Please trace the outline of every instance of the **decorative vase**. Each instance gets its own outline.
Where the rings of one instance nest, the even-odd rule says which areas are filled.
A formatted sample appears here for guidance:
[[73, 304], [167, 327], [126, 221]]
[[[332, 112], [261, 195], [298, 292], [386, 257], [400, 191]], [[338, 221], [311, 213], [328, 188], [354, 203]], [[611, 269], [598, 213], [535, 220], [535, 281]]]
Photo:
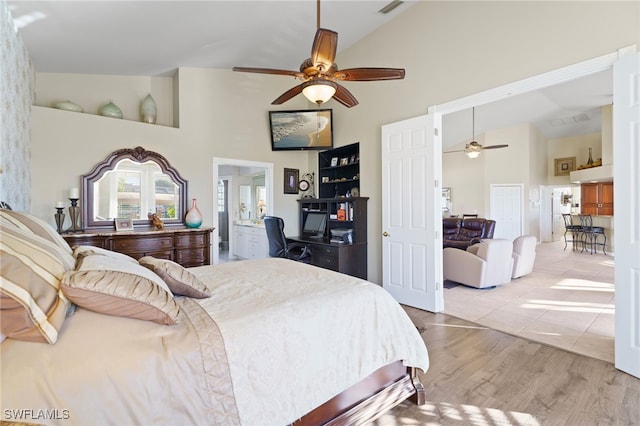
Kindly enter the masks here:
[[199, 228], [202, 223], [202, 215], [197, 206], [197, 199], [193, 197], [192, 202], [192, 207], [187, 213], [185, 217], [185, 223], [188, 228]]
[[69, 111], [83, 113], [84, 111], [82, 107], [68, 100], [67, 101], [59, 102], [54, 105], [54, 108]]
[[99, 111], [100, 115], [115, 118], [122, 118], [123, 116], [121, 109], [111, 101], [109, 103], [101, 107]]
[[140, 112], [142, 121], [146, 123], [155, 124], [157, 119], [157, 108], [156, 104], [154, 100], [149, 93], [142, 102], [140, 108]]
[[592, 157], [592, 148], [588, 148], [589, 152], [587, 164], [588, 165], [590, 166], [593, 165], [594, 161]]

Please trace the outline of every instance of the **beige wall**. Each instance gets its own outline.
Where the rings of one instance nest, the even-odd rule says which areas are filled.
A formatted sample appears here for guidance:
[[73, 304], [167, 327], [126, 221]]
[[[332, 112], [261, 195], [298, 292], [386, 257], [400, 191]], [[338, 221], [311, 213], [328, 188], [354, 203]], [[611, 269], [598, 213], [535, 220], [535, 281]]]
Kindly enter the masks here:
[[[286, 90], [291, 83], [289, 79], [274, 81], [268, 76], [253, 75], [249, 83], [241, 74], [229, 71], [182, 68], [178, 75], [180, 128], [137, 122], [137, 109], [149, 86], [149, 78], [111, 76], [45, 75], [43, 80], [51, 84], [38, 85], [38, 97], [45, 105], [56, 99], [66, 99], [67, 90], [78, 96], [83, 93], [92, 93], [81, 101], [96, 108], [87, 108], [87, 112], [95, 112], [104, 99], [111, 99], [109, 91], [114, 89], [114, 81], [129, 88], [131, 93], [121, 92], [119, 103], [125, 118], [115, 119], [88, 113], [80, 114], [47, 107], [34, 106], [32, 158], [33, 174], [32, 203], [31, 212], [53, 223], [54, 204], [58, 200], [67, 200], [69, 188], [80, 186], [80, 176], [89, 172], [95, 163], [102, 160], [114, 150], [139, 146], [161, 153], [189, 182], [189, 197], [198, 198], [198, 205], [204, 217], [204, 225], [212, 225], [216, 190], [213, 180], [213, 157], [269, 162], [274, 164], [274, 206], [272, 213], [283, 217], [288, 224], [287, 231], [293, 235], [297, 228], [297, 196], [282, 193], [283, 168], [298, 168], [301, 172], [309, 170], [309, 160], [315, 168], [315, 155], [304, 152], [271, 152], [268, 115], [274, 94]], [[157, 100], [159, 110], [173, 109], [173, 101], [167, 105]], [[299, 104], [289, 103], [288, 108], [309, 107], [305, 101]], [[166, 90], [157, 98], [162, 99], [171, 90]]]
[[[405, 67], [407, 75], [404, 81], [345, 83], [361, 103], [349, 110], [331, 100], [326, 106], [334, 109], [334, 133], [337, 147], [359, 141], [361, 148], [361, 194], [369, 197], [369, 280], [381, 283], [380, 127], [384, 124], [424, 114], [428, 107], [608, 53], [622, 47], [640, 43], [639, 2], [419, 2], [402, 13], [394, 20], [338, 56], [337, 62], [341, 68], [360, 66]], [[270, 152], [267, 112], [273, 99], [291, 86], [291, 80], [274, 76], [241, 74], [223, 70], [181, 69], [179, 75], [179, 129], [150, 130], [148, 125], [90, 116], [80, 117], [47, 108], [35, 108], [33, 131], [33, 172], [32, 211], [52, 222], [53, 204], [67, 193], [69, 187], [78, 185], [79, 176], [114, 149], [139, 145], [163, 153], [189, 180], [190, 194], [197, 197], [207, 225], [211, 223], [214, 188], [211, 180], [213, 156], [275, 162], [276, 213], [297, 224], [295, 195], [282, 195], [282, 168], [315, 169], [315, 154]], [[297, 99], [284, 105], [282, 109], [309, 107], [304, 101]], [[134, 91], [136, 100], [148, 89], [140, 87]], [[109, 93], [100, 93], [99, 99], [109, 99]], [[99, 84], [85, 90], [100, 91]]]

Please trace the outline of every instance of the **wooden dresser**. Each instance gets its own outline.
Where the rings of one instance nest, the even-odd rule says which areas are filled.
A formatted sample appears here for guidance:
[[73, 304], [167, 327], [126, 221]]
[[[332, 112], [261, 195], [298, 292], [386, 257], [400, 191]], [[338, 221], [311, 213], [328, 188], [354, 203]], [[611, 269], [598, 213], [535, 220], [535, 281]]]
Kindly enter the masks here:
[[211, 233], [213, 228], [202, 227], [197, 229], [187, 228], [167, 228], [161, 231], [141, 231], [119, 232], [109, 231], [105, 232], [64, 234], [63, 237], [70, 246], [87, 245], [99, 247], [128, 255], [134, 258], [138, 259], [144, 256], [152, 256], [158, 258], [171, 260], [185, 267], [201, 266], [210, 264]]

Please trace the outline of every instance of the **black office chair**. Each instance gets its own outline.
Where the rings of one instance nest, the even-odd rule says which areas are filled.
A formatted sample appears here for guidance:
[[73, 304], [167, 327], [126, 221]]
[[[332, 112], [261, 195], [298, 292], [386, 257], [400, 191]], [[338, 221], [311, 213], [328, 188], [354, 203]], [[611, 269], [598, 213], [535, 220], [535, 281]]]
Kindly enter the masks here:
[[269, 244], [269, 255], [272, 257], [278, 257], [285, 258], [306, 263], [310, 262], [311, 249], [306, 245], [298, 243], [288, 243], [284, 233], [284, 223], [283, 218], [271, 216], [264, 216], [264, 222]]

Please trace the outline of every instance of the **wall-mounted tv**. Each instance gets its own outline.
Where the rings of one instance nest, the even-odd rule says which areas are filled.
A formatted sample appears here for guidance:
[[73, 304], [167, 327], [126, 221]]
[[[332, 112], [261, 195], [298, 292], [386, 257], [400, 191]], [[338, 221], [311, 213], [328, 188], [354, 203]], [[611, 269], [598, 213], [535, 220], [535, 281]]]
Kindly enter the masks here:
[[269, 112], [271, 135], [271, 142], [272, 150], [320, 150], [331, 149], [333, 145], [332, 109], [316, 109], [314, 110], [274, 111]]

